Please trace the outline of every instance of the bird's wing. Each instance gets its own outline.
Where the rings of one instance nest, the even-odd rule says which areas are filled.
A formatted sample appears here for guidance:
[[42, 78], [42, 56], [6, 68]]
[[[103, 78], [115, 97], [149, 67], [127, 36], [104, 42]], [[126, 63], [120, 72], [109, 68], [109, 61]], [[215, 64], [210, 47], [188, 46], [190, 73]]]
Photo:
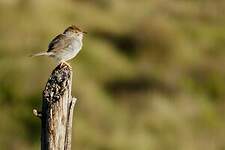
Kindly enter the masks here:
[[52, 40], [48, 46], [48, 51], [46, 52], [56, 52], [63, 49], [67, 47], [71, 44], [72, 40], [72, 39], [68, 37], [63, 34], [60, 34], [58, 35]]

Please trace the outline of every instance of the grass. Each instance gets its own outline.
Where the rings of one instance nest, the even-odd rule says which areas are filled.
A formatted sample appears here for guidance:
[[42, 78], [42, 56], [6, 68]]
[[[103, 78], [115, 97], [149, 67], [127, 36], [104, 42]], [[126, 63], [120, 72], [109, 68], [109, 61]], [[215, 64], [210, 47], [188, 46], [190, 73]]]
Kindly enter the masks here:
[[32, 114], [32, 109], [41, 106], [41, 93], [49, 76], [55, 65], [53, 60], [43, 57], [33, 59], [28, 57], [29, 55], [46, 49], [48, 42], [70, 24], [77, 24], [89, 32], [84, 41], [84, 47], [78, 56], [70, 62], [74, 69], [73, 93], [79, 100], [75, 110], [75, 117], [73, 133], [73, 148], [85, 150], [147, 150], [151, 149], [158, 150], [221, 150], [225, 148], [224, 140], [225, 130], [224, 114], [225, 82], [224, 62], [225, 50], [224, 10], [225, 5], [223, 1], [202, 0], [190, 1], [181, 1], [173, 0], [168, 3], [163, 0], [115, 1], [117, 0], [73, 1], [64, 0], [56, 2], [51, 0], [29, 1], [6, 1], [2, 0], [0, 4], [0, 17], [3, 22], [0, 25], [0, 116], [1, 120], [0, 127], [0, 141], [1, 149], [15, 149], [19, 150], [34, 149], [40, 149], [40, 122]]

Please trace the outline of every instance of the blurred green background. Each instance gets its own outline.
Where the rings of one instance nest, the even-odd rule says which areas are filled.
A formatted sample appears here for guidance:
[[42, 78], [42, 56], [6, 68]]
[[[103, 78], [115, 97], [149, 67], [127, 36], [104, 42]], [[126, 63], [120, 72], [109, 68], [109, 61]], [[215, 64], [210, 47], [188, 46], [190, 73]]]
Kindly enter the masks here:
[[73, 136], [72, 149], [81, 150], [225, 150], [225, 24], [225, 0], [219, 0], [90, 0], [0, 0], [0, 138], [0, 150], [40, 150], [40, 121], [32, 115], [32, 108], [41, 108], [42, 92], [49, 76], [55, 65], [54, 61], [46, 57], [28, 58], [30, 54], [46, 50], [50, 40], [72, 23], [78, 25], [89, 33], [84, 40], [84, 47], [77, 57], [69, 63], [73, 66], [73, 95], [78, 98], [74, 113]]

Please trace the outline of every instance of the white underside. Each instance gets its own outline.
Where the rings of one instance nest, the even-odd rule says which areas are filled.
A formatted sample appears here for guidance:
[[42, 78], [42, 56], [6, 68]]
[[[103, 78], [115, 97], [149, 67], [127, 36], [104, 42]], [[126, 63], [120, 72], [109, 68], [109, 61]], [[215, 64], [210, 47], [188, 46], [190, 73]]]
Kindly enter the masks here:
[[81, 50], [82, 46], [82, 42], [77, 40], [73, 40], [75, 41], [68, 47], [64, 49], [59, 52], [56, 53], [52, 55], [57, 61], [58, 62], [67, 61], [74, 58], [79, 52]]

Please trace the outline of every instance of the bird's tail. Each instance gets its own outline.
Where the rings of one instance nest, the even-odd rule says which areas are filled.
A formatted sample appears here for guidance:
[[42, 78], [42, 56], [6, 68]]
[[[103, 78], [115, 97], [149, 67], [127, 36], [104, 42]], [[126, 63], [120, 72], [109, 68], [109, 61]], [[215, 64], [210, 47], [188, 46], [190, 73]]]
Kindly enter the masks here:
[[47, 52], [41, 52], [39, 53], [38, 53], [30, 55], [30, 57], [43, 56], [45, 55], [48, 56], [51, 54]]

